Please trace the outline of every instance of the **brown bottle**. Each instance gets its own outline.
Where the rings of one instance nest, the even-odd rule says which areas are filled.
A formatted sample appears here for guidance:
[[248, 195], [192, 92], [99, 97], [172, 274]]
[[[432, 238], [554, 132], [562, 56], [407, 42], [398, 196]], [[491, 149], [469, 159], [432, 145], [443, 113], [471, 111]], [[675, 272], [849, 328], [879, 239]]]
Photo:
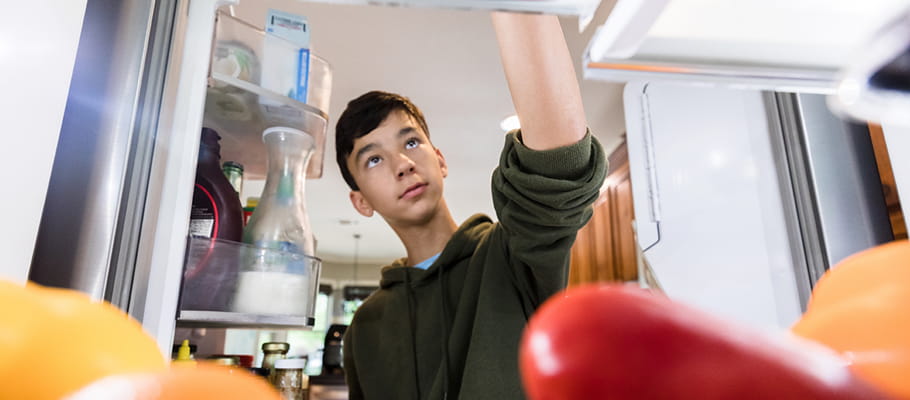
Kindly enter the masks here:
[[[196, 173], [196, 180], [191, 211], [189, 235], [238, 242], [242, 240], [243, 219], [242, 208], [238, 194], [223, 173], [220, 160], [220, 136], [212, 129], [203, 127]], [[218, 245], [213, 241], [207, 253], [203, 255], [196, 265], [189, 265], [185, 272], [182, 310], [226, 310], [235, 286], [237, 275], [237, 255], [223, 253], [231, 251], [230, 246]]]

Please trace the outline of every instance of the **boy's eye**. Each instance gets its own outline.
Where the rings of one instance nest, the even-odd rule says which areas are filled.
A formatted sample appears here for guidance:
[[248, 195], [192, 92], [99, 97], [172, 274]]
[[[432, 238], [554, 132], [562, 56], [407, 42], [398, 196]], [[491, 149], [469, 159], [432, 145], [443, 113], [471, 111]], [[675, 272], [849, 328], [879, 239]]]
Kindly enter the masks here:
[[368, 158], [366, 162], [366, 166], [367, 168], [371, 168], [378, 164], [381, 160], [379, 156], [373, 156]]
[[414, 138], [407, 140], [405, 147], [407, 149], [411, 149], [415, 148], [419, 145], [419, 141], [416, 139], [412, 139]]

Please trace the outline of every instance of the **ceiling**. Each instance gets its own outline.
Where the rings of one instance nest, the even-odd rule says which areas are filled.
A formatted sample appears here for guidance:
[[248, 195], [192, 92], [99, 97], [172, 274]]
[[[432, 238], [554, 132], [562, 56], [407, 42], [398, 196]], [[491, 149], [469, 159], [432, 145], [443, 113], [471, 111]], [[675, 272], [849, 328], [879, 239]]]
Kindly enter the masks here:
[[[404, 248], [394, 233], [379, 216], [365, 218], [356, 213], [348, 200], [349, 191], [334, 162], [334, 125], [347, 102], [365, 92], [374, 89], [396, 92], [407, 96], [424, 112], [434, 144], [441, 149], [449, 165], [449, 176], [446, 180], [445, 196], [455, 219], [459, 223], [474, 213], [485, 213], [495, 218], [490, 192], [490, 175], [497, 163], [503, 142], [500, 120], [514, 112], [501, 66], [494, 34], [488, 12], [307, 3], [294, 0], [244, 1], [234, 8], [235, 16], [262, 28], [268, 8], [272, 8], [306, 16], [311, 26], [311, 50], [330, 62], [333, 68], [333, 83], [328, 136], [323, 178], [307, 181], [307, 205], [311, 226], [318, 241], [316, 254], [325, 260], [340, 263], [352, 263], [357, 246], [358, 262], [366, 264], [382, 264], [405, 255]], [[609, 151], [619, 145], [624, 129], [621, 97], [622, 86], [614, 83], [582, 81], [581, 86], [590, 128]], [[579, 33], [577, 18], [562, 18], [563, 29], [580, 78], [582, 53], [596, 27], [602, 23], [613, 4], [613, 0], [605, 0], [587, 31]], [[257, 196], [261, 186], [248, 182], [244, 195]], [[362, 235], [355, 245], [354, 233]]]

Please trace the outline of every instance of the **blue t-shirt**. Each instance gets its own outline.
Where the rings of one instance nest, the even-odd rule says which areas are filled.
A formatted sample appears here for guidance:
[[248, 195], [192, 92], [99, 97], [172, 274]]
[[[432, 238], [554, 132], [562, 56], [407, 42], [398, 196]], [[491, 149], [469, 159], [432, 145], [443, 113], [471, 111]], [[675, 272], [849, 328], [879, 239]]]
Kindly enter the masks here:
[[422, 269], [426, 270], [427, 269], [438, 259], [441, 254], [441, 252], [413, 266], [416, 268]]

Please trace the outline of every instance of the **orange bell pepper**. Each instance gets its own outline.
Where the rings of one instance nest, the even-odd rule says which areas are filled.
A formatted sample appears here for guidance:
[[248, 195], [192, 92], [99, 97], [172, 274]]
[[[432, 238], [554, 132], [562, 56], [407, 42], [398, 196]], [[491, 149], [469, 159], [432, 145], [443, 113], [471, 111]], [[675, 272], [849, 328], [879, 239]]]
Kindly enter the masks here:
[[806, 313], [791, 329], [798, 335], [820, 342], [841, 353], [852, 363], [851, 367], [855, 373], [895, 397], [910, 399], [910, 291], [910, 242], [903, 240], [883, 245], [854, 255], [837, 264], [822, 277], [815, 286]]
[[56, 400], [97, 379], [117, 373], [150, 372], [165, 371], [167, 364], [155, 341], [141, 329], [141, 325], [117, 308], [107, 303], [93, 301], [85, 295], [76, 291], [43, 287], [35, 284], [22, 285], [0, 280], [0, 372], [0, 399]]

